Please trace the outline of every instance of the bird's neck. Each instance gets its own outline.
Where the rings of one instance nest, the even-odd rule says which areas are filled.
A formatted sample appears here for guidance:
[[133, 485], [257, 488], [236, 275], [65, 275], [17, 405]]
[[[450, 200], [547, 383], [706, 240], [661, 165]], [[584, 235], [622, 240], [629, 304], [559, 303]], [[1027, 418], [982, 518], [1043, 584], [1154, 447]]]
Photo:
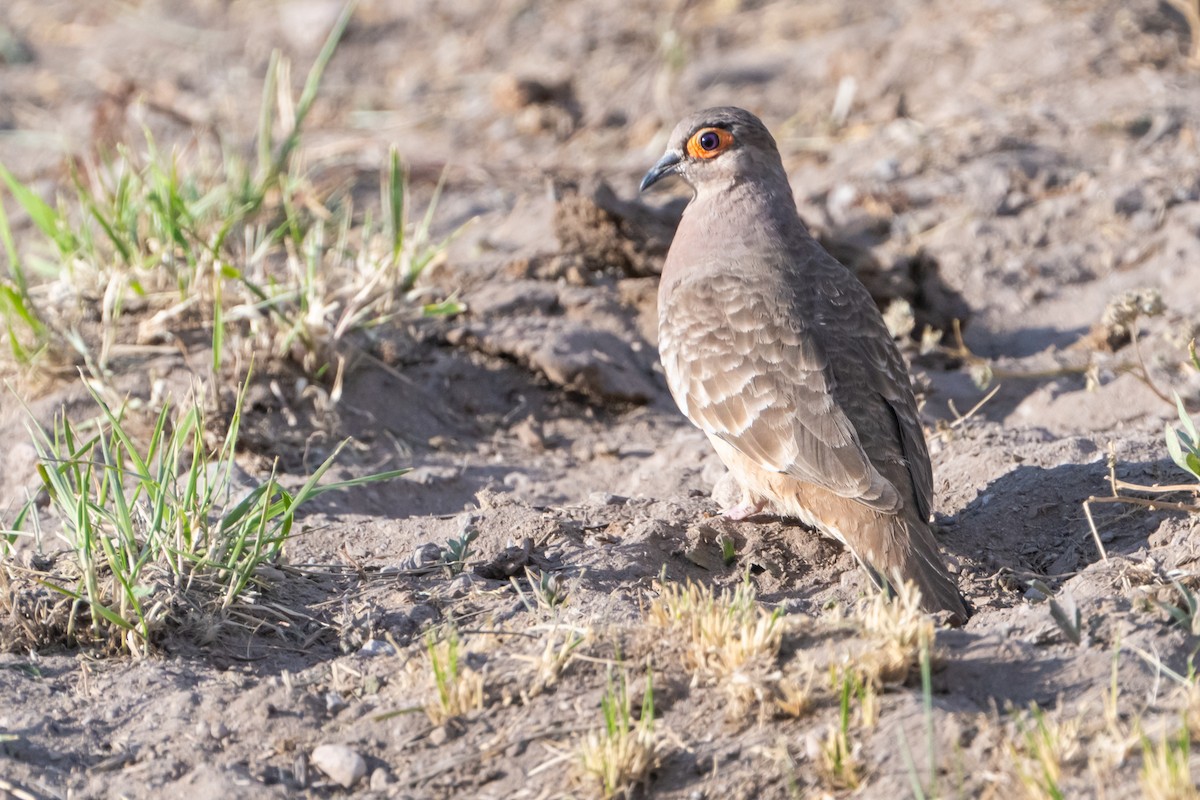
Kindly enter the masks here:
[[785, 252], [809, 235], [799, 217], [795, 201], [785, 175], [780, 174], [777, 180], [740, 181], [735, 179], [718, 184], [710, 183], [701, 187], [684, 211], [661, 276], [665, 288], [674, 285], [701, 266], [721, 268], [723, 264], [731, 268], [744, 257], [757, 257], [759, 249], [777, 253]]

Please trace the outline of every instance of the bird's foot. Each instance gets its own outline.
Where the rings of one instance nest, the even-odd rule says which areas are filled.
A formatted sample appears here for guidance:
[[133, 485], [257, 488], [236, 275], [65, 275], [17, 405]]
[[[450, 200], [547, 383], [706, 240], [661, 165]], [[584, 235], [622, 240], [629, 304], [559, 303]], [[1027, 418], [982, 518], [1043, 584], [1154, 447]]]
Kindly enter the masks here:
[[723, 511], [720, 516], [733, 521], [741, 521], [758, 514], [762, 512], [766, 505], [766, 500], [755, 501], [749, 500], [744, 500], [738, 504]]

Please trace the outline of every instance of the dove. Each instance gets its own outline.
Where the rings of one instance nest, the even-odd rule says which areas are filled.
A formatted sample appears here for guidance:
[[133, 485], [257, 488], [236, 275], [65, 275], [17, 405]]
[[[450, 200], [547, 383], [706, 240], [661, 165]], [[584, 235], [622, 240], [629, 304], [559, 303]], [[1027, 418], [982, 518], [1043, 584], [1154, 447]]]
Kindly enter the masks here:
[[742, 490], [742, 501], [723, 514], [738, 521], [766, 512], [797, 520], [842, 542], [882, 588], [914, 583], [928, 612], [948, 611], [951, 624], [963, 624], [970, 614], [956, 584], [947, 571], [929, 524], [933, 491], [931, 464], [907, 367], [870, 294], [857, 278], [818, 244], [801, 220], [776, 143], [760, 119], [744, 109], [725, 107], [699, 111], [682, 120], [671, 135], [666, 152], [641, 180], [641, 192], [669, 176], [679, 176], [693, 189], [666, 258], [658, 291], [659, 354], [670, 391], [683, 414], [704, 433]]

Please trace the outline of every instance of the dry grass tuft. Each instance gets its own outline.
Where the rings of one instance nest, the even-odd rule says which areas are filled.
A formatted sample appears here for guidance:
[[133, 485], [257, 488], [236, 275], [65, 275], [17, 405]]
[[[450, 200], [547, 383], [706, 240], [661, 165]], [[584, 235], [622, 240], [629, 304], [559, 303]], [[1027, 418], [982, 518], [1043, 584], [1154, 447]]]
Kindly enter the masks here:
[[695, 672], [725, 678], [755, 663], [773, 664], [778, 654], [787, 623], [779, 611], [768, 612], [757, 604], [755, 589], [746, 582], [731, 590], [715, 591], [689, 582], [685, 585], [673, 584], [658, 584], [659, 595], [651, 605], [648, 612], [649, 622], [661, 628], [684, 636], [687, 666]]
[[849, 733], [845, 728], [834, 726], [830, 730], [820, 747], [817, 765], [819, 773], [830, 788], [836, 790], [855, 790], [862, 784], [861, 744], [851, 741]]
[[650, 624], [678, 638], [683, 651], [685, 667], [692, 672], [694, 685], [706, 680], [720, 683], [728, 695], [727, 716], [731, 719], [743, 719], [750, 710], [757, 708], [760, 721], [769, 715], [802, 716], [813, 704], [812, 680], [816, 667], [801, 657], [798, 670], [786, 675], [777, 665], [782, 639], [792, 624], [778, 611], [767, 611], [758, 604], [754, 588], [748, 582], [719, 592], [689, 582], [685, 584], [659, 584], [659, 597], [651, 604], [647, 615]]
[[856, 609], [852, 617], [864, 634], [880, 643], [879, 647], [866, 654], [859, 666], [871, 677], [884, 684], [905, 683], [919, 669], [920, 655], [923, 648], [932, 648], [935, 635], [935, 627], [932, 618], [920, 609], [920, 591], [910, 581], [900, 584], [895, 595], [878, 593], [861, 603]]
[[817, 669], [810, 663], [806, 663], [799, 673], [783, 675], [774, 683], [770, 700], [775, 711], [782, 716], [797, 718], [803, 717], [813, 709], [816, 693], [813, 684]]
[[608, 687], [600, 702], [605, 724], [586, 735], [577, 752], [579, 765], [585, 781], [599, 790], [599, 796], [605, 799], [628, 796], [634, 788], [644, 783], [661, 758], [664, 746], [654, 727], [653, 674], [648, 672], [646, 690], [643, 698], [640, 717], [633, 719], [628, 691], [628, 679], [624, 674], [615, 682], [610, 672], [608, 680]]
[[1015, 719], [1017, 736], [1009, 743], [1009, 750], [1023, 796], [1035, 800], [1060, 800], [1064, 796], [1060, 787], [1066, 766], [1074, 763], [1082, 754], [1079, 720], [1054, 720], [1034, 703], [1028, 713]]
[[1190, 743], [1189, 729], [1185, 726], [1180, 729], [1175, 736], [1167, 736], [1154, 745], [1147, 739], [1143, 739], [1143, 763], [1138, 778], [1145, 800], [1198, 800], [1200, 794], [1192, 778], [1189, 765]]
[[533, 673], [530, 679], [529, 687], [522, 692], [522, 696], [527, 700], [535, 697], [556, 684], [566, 669], [574, 659], [578, 648], [592, 642], [595, 636], [592, 627], [557, 624], [549, 627], [544, 637], [542, 648], [531, 655], [518, 654], [513, 657], [531, 664]]
[[436, 690], [436, 696], [425, 704], [425, 710], [430, 721], [438, 725], [484, 707], [484, 681], [482, 675], [465, 664], [460, 657], [460, 640], [456, 631], [451, 627], [440, 640], [432, 630], [426, 639], [428, 659]]

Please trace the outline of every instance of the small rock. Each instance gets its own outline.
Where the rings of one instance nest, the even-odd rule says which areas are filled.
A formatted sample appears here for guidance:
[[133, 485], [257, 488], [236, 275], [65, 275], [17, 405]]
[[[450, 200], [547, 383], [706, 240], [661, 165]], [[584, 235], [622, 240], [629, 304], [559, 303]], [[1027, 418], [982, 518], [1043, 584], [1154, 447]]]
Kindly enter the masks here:
[[609, 506], [607, 505], [618, 506], [624, 505], [629, 501], [627, 497], [606, 492], [600, 491], [589, 493], [588, 500], [589, 505], [602, 506]]
[[433, 729], [428, 736], [429, 742], [435, 746], [439, 746], [464, 734], [466, 730], [465, 724], [462, 719], [456, 717], [448, 720], [443, 724]]
[[335, 714], [346, 708], [348, 704], [345, 700], [339, 693], [331, 691], [324, 694], [324, 700], [327, 712]]
[[881, 181], [888, 182], [895, 180], [899, 176], [900, 166], [899, 161], [893, 157], [888, 157], [878, 161], [872, 166], [870, 171], [871, 177]]
[[448, 586], [448, 593], [451, 598], [458, 598], [467, 595], [472, 589], [478, 580], [474, 575], [467, 573], [462, 573], [453, 579]]
[[514, 471], [506, 475], [503, 480], [503, 484], [507, 487], [516, 491], [522, 490], [529, 486], [531, 482], [529, 476], [523, 473]]
[[364, 643], [359, 652], [365, 656], [373, 656], [394, 655], [396, 652], [394, 647], [387, 641], [375, 639], [371, 639]]
[[410, 563], [414, 568], [421, 568], [436, 564], [443, 560], [443, 550], [442, 546], [431, 542], [427, 542], [417, 547], [411, 556]]
[[367, 766], [362, 756], [348, 746], [336, 744], [323, 744], [314, 749], [310, 757], [313, 764], [333, 781], [345, 788], [350, 788], [366, 774]]
[[227, 726], [222, 721], [214, 721], [210, 727], [210, 735], [212, 739], [219, 741], [228, 737], [230, 732]]
[[390, 787], [393, 782], [391, 775], [387, 769], [383, 767], [378, 767], [371, 774], [369, 782], [369, 790], [378, 792], [383, 791]]
[[711, 495], [713, 501], [721, 508], [731, 508], [739, 504], [742, 498], [742, 490], [732, 473], [726, 471], [716, 483], [713, 488]]

